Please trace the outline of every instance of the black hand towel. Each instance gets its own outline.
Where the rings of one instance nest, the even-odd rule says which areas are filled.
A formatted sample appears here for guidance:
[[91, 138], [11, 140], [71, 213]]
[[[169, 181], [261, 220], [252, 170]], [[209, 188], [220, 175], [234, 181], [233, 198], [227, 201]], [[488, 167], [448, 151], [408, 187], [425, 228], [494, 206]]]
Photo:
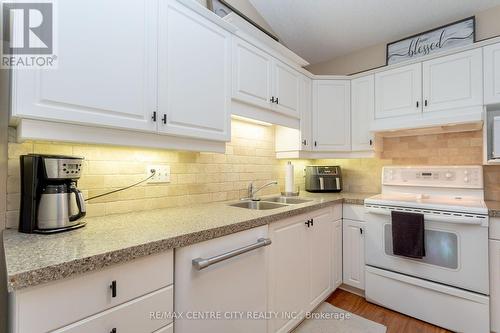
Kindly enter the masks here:
[[424, 218], [423, 214], [411, 213], [393, 211], [391, 212], [392, 224], [392, 231], [393, 253], [396, 255], [404, 256], [414, 258], [423, 258], [425, 255], [425, 239]]

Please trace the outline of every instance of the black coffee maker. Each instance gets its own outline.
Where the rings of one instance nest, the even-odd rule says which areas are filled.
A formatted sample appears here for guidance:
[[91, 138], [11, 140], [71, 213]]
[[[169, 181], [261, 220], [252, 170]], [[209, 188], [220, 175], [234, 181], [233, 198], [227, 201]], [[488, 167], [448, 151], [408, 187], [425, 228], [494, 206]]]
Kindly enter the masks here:
[[82, 227], [86, 224], [81, 220], [86, 214], [86, 208], [84, 198], [77, 186], [77, 180], [80, 178], [83, 158], [77, 157], [53, 155], [42, 155], [30, 154], [20, 156], [21, 186], [21, 201], [19, 227], [19, 231], [25, 233], [52, 233], [70, 230]]

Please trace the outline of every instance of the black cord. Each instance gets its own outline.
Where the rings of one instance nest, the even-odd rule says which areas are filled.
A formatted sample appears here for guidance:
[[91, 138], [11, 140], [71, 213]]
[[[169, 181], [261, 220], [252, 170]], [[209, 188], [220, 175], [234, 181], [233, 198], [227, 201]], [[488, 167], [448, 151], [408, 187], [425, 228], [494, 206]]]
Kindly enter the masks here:
[[102, 194], [91, 197], [85, 200], [86, 201], [92, 200], [98, 198], [112, 194], [129, 189], [140, 184], [145, 182], [150, 179], [156, 175], [156, 170], [152, 169], [151, 171], [152, 173], [149, 177], [141, 181], [129, 186], [119, 189], [115, 190]]

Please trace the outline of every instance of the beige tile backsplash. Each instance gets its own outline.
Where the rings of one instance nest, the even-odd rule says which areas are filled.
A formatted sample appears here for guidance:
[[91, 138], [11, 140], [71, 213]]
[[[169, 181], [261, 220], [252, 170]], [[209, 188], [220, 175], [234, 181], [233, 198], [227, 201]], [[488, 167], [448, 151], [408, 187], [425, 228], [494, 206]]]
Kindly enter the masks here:
[[[207, 202], [235, 200], [245, 195], [248, 183], [255, 180], [259, 185], [276, 178], [281, 186], [265, 189], [264, 194], [276, 193], [284, 188], [284, 167], [286, 162], [275, 159], [274, 142], [274, 128], [232, 120], [232, 141], [226, 145], [226, 154], [181, 152], [151, 149], [41, 142], [15, 143], [15, 129], [10, 129], [7, 200], [7, 227], [17, 227], [19, 203], [19, 155], [30, 153], [44, 153], [77, 155], [85, 157], [85, 164], [79, 185], [86, 197], [97, 195], [145, 179], [147, 164], [165, 164], [171, 167], [171, 183], [158, 185], [146, 184], [118, 193], [91, 201], [88, 205], [88, 216], [96, 216], [178, 206], [186, 206], [195, 202]], [[391, 138], [383, 139], [383, 149], [376, 158], [313, 160], [294, 160], [296, 184], [304, 189], [304, 166], [308, 164], [341, 165], [345, 192], [380, 192], [381, 169], [385, 165], [435, 165], [482, 164], [482, 131], [467, 132]], [[484, 168], [485, 196], [487, 200], [500, 200], [500, 166], [488, 166]]]
[[[245, 195], [248, 183], [254, 180], [259, 185], [271, 180], [278, 179], [280, 187], [271, 187], [263, 191], [264, 194], [276, 193], [284, 189], [284, 169], [285, 161], [280, 161], [275, 158], [274, 143], [274, 128], [232, 120], [232, 141], [226, 145], [226, 154], [208, 153], [178, 152], [166, 150], [43, 142], [33, 142], [15, 143], [15, 129], [10, 128], [7, 201], [7, 226], [13, 228], [17, 227], [20, 191], [19, 165], [19, 155], [31, 153], [65, 154], [85, 157], [83, 173], [78, 185], [86, 197], [93, 196], [134, 183], [146, 178], [146, 168], [148, 164], [165, 164], [171, 166], [171, 183], [158, 185], [146, 184], [121, 192], [94, 200], [88, 203], [88, 216], [101, 216], [111, 214], [187, 205], [197, 202], [201, 203], [218, 201], [235, 200]], [[296, 184], [304, 188], [303, 166], [311, 162], [299, 160], [293, 162], [296, 166], [295, 179]]]

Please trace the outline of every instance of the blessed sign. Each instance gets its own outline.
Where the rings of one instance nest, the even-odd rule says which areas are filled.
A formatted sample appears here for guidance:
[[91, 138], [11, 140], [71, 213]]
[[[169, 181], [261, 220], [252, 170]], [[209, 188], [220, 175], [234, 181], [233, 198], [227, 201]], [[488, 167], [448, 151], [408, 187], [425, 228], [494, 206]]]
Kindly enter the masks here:
[[475, 42], [475, 17], [471, 17], [466, 19], [435, 29], [394, 42], [387, 45], [387, 65], [394, 64], [450, 49], [471, 44]]

